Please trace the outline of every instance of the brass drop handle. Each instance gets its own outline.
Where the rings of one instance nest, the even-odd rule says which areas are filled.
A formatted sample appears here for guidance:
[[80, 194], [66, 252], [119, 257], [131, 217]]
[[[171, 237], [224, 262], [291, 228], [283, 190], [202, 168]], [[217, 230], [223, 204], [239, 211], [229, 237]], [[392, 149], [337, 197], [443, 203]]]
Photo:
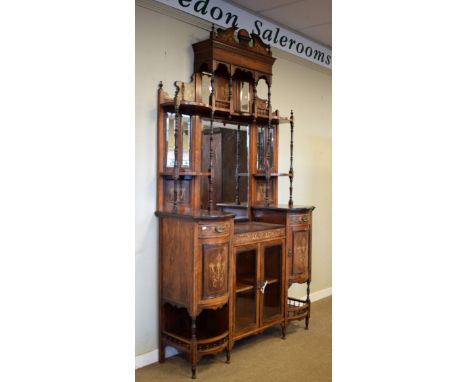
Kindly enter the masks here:
[[266, 286], [267, 286], [268, 281], [266, 280], [263, 285], [260, 289], [262, 294], [264, 294]]
[[308, 222], [309, 218], [308, 220], [308, 216], [302, 216], [301, 220], [303, 220], [301, 221], [305, 223]]
[[215, 227], [215, 232], [220, 233], [224, 233], [225, 229], [225, 226], [223, 225], [219, 225]]

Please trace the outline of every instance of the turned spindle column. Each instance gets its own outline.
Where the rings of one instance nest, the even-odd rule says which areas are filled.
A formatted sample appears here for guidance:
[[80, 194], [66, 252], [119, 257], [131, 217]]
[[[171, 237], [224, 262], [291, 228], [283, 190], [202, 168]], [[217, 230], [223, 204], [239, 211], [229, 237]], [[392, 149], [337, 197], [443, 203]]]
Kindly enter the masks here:
[[268, 81], [268, 105], [267, 103], [268, 111], [268, 123], [266, 133], [267, 142], [266, 146], [265, 165], [265, 185], [264, 204], [269, 207], [270, 201], [270, 185], [271, 169], [270, 148], [272, 143], [270, 135], [271, 125], [271, 85]]
[[293, 206], [293, 200], [292, 196], [293, 190], [293, 179], [294, 175], [293, 164], [293, 139], [294, 125], [294, 121], [293, 110], [291, 110], [290, 119], [290, 160], [289, 179], [290, 183], [289, 190], [290, 196], [289, 194], [289, 199], [288, 206], [291, 207]]
[[238, 125], [236, 135], [236, 190], [235, 203], [240, 206], [239, 192], [240, 174], [239, 176], [240, 170], [240, 129], [241, 125], [239, 123]]
[[180, 87], [178, 85], [176, 81], [174, 84], [176, 88], [174, 99], [174, 157], [173, 180], [173, 210], [177, 212], [178, 206], [178, 196], [180, 164], [178, 158], [179, 154], [178, 153], [179, 148], [178, 143], [178, 136], [179, 118], [180, 120], [179, 111], [179, 104], [180, 104], [178, 96], [180, 91]]
[[213, 127], [215, 108], [215, 75], [213, 70], [211, 77], [211, 85], [210, 102], [211, 106], [210, 127], [209, 150], [209, 164], [208, 187], [208, 210], [210, 213], [213, 209], [213, 157], [214, 159], [213, 143], [214, 127]]
[[197, 347], [196, 326], [196, 318], [192, 318], [191, 321], [191, 353], [192, 373], [192, 379], [196, 379], [197, 354]]

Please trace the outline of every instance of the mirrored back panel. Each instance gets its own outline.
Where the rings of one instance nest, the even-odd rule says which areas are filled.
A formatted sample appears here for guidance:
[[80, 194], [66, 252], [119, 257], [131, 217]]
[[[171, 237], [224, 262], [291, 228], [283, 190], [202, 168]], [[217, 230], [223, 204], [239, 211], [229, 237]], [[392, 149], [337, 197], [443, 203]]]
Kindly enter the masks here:
[[[213, 185], [213, 195], [212, 193], [213, 206], [222, 203], [227, 203], [239, 205], [246, 204], [248, 200], [249, 160], [249, 126], [245, 124], [238, 124], [228, 123], [221, 121], [213, 121], [213, 139], [212, 143], [213, 157], [212, 179]], [[202, 119], [202, 173], [208, 173], [210, 165], [210, 121]], [[202, 177], [201, 198], [201, 204], [202, 208], [207, 208], [209, 198], [208, 191], [208, 176]]]

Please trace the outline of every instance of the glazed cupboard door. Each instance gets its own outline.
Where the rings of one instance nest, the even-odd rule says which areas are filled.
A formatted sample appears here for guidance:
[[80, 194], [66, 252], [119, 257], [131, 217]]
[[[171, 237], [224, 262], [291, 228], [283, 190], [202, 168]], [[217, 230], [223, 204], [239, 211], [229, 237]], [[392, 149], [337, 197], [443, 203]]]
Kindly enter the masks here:
[[258, 246], [256, 245], [244, 246], [235, 248], [235, 282], [234, 305], [234, 333], [239, 334], [258, 326], [257, 304], [258, 298], [258, 292], [257, 288], [258, 280]]
[[283, 274], [282, 270], [284, 269], [284, 243], [283, 239], [278, 241], [269, 242], [261, 244], [262, 262], [262, 279], [260, 289], [261, 297], [261, 306], [262, 326], [268, 323], [282, 318], [283, 312]]

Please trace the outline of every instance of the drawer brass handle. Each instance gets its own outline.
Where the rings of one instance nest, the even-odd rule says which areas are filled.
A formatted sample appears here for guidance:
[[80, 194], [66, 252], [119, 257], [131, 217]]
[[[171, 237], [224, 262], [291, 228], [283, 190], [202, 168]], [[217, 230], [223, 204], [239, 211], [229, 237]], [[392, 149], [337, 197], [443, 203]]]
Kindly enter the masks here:
[[303, 220], [301, 221], [305, 223], [308, 222], [308, 216], [302, 216], [301, 220]]
[[220, 225], [215, 227], [215, 232], [220, 233], [224, 233], [225, 231], [225, 227], [224, 225]]

